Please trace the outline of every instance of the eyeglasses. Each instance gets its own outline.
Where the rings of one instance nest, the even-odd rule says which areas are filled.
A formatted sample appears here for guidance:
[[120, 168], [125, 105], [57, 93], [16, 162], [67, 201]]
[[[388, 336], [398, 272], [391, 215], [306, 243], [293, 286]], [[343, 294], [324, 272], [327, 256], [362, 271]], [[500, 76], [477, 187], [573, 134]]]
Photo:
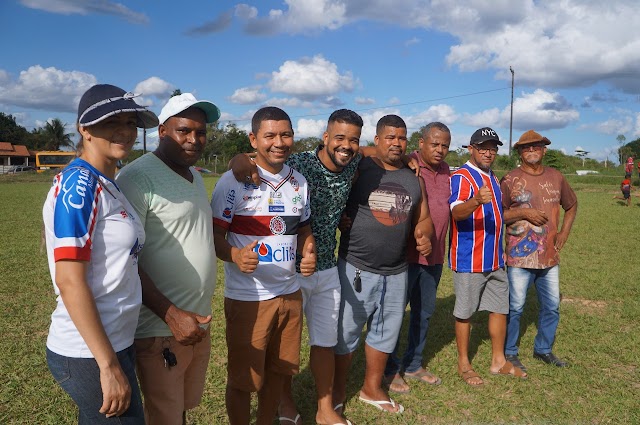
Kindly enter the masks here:
[[496, 155], [498, 152], [498, 147], [492, 148], [479, 148], [475, 145], [473, 145], [471, 146], [475, 149], [482, 155], [489, 153], [492, 155]]
[[544, 147], [544, 145], [540, 144], [530, 144], [528, 145], [522, 146], [521, 148], [523, 152], [536, 151], [541, 151]]

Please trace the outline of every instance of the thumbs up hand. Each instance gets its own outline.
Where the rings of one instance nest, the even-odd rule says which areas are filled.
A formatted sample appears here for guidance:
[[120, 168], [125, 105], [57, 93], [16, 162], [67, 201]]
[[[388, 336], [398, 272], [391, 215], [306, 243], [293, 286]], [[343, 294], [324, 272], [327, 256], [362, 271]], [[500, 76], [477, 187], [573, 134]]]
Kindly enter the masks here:
[[477, 194], [475, 195], [475, 199], [477, 200], [479, 204], [486, 204], [491, 202], [493, 197], [493, 194], [491, 190], [488, 186], [484, 185], [479, 189]]
[[258, 241], [254, 240], [252, 243], [240, 249], [236, 248], [232, 248], [232, 259], [233, 261], [243, 273], [253, 273], [256, 269], [259, 262], [258, 257], [258, 253], [254, 251], [254, 250], [257, 245]]
[[317, 258], [316, 257], [315, 246], [313, 243], [309, 242], [305, 247], [302, 253], [302, 257], [300, 265], [300, 271], [303, 276], [308, 276], [312, 275], [315, 271]]

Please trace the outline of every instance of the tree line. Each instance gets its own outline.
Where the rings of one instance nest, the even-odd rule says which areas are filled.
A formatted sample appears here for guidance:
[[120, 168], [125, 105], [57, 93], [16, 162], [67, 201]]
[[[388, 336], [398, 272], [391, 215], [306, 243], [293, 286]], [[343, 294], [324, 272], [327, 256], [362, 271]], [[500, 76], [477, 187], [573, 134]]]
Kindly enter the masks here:
[[[31, 150], [48, 150], [75, 149], [74, 133], [68, 132], [67, 124], [56, 118], [31, 131], [18, 124], [14, 116], [0, 112], [0, 142], [24, 145]], [[228, 162], [234, 155], [253, 151], [246, 131], [237, 127], [233, 122], [223, 126], [219, 123], [207, 124], [207, 140], [201, 160], [202, 165], [213, 168], [218, 173], [225, 171]], [[614, 166], [608, 160], [602, 161], [566, 154], [556, 149], [548, 149], [543, 163], [570, 175], [579, 169], [605, 170], [611, 168], [616, 169], [622, 165]], [[617, 135], [618, 146], [617, 153], [619, 163], [623, 164], [629, 156], [635, 155], [636, 159], [640, 161], [640, 137], [627, 144], [625, 135]], [[511, 155], [505, 154], [498, 155], [493, 168], [505, 170], [514, 168], [518, 163], [518, 152], [514, 149]], [[294, 153], [315, 149], [323, 140], [318, 137], [306, 137], [297, 140], [294, 144]], [[470, 158], [466, 149], [461, 148], [449, 153], [446, 160], [451, 166], [460, 166]], [[420, 131], [414, 131], [408, 139], [407, 152], [411, 152], [419, 148]], [[128, 163], [142, 154], [141, 149], [134, 149], [128, 159]], [[361, 141], [373, 145], [371, 141]], [[177, 90], [173, 95], [181, 93]]]

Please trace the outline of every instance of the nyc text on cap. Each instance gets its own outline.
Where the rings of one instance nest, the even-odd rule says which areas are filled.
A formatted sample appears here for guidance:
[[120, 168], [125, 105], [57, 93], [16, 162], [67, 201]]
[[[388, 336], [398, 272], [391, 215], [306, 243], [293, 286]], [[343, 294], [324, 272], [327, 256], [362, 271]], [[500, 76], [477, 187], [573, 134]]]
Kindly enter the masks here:
[[492, 140], [497, 142], [500, 147], [504, 144], [500, 141], [498, 134], [492, 129], [488, 127], [484, 127], [479, 129], [475, 131], [471, 137], [470, 142], [471, 145], [476, 144], [480, 144], [484, 142]]

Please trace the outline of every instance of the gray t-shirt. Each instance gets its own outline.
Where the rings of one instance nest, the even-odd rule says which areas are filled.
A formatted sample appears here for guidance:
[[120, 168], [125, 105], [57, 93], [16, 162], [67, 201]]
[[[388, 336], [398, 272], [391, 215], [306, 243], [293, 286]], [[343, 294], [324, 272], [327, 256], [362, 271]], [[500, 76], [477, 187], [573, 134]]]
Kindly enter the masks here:
[[392, 171], [381, 168], [370, 158], [364, 158], [359, 162], [359, 178], [354, 184], [347, 202], [346, 213], [352, 221], [351, 228], [341, 234], [339, 256], [360, 269], [383, 275], [391, 275], [403, 272], [407, 269], [407, 242], [412, 236], [412, 219], [421, 200], [421, 191], [419, 181], [414, 172], [407, 168]]

